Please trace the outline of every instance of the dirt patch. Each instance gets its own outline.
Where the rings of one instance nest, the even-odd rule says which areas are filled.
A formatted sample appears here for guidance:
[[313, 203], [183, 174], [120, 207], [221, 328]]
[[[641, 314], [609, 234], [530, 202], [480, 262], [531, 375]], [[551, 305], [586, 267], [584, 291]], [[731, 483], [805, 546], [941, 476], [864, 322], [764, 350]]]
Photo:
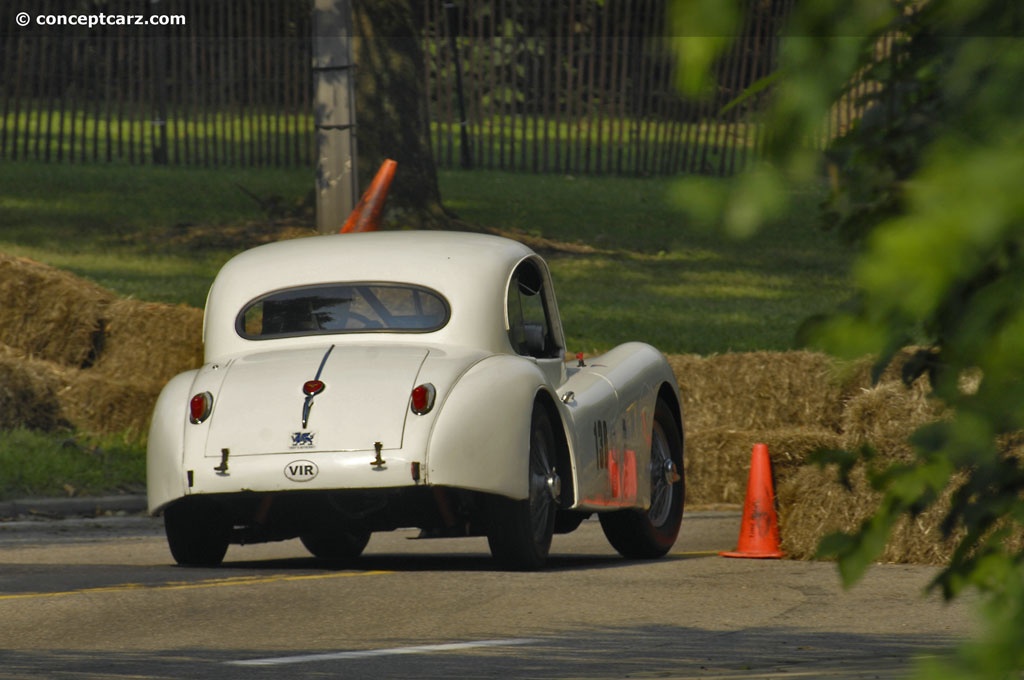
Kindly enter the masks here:
[[211, 226], [205, 225], [183, 224], [160, 230], [148, 231], [143, 234], [132, 234], [129, 238], [132, 244], [138, 244], [142, 238], [154, 247], [165, 249], [170, 247], [176, 250], [201, 251], [213, 249], [220, 250], [239, 251], [277, 241], [312, 236], [318, 233], [308, 220], [297, 218], [283, 218], [281, 219], [248, 222], [236, 224]]

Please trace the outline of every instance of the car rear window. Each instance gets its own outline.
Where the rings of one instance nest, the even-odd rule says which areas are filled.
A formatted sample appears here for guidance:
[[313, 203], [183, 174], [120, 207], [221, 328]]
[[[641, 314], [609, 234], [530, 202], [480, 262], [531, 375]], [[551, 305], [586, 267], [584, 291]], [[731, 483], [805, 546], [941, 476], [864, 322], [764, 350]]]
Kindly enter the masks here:
[[450, 308], [445, 298], [435, 291], [415, 285], [387, 283], [346, 283], [309, 286], [280, 290], [255, 299], [242, 309], [236, 320], [236, 331], [244, 338], [254, 340], [308, 335], [367, 332], [403, 332], [422, 333], [438, 330], [446, 324], [450, 315]]

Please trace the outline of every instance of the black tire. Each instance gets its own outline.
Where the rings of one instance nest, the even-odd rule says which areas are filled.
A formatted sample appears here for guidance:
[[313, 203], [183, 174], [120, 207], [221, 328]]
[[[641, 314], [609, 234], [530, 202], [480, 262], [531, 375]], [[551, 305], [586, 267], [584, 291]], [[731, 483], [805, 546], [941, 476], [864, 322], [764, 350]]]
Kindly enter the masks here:
[[163, 512], [166, 537], [172, 556], [179, 565], [209, 567], [221, 565], [230, 541], [231, 525], [229, 517], [220, 505], [203, 497], [195, 497], [183, 499], [167, 507]]
[[600, 514], [599, 519], [608, 542], [623, 556], [632, 559], [650, 559], [665, 556], [677, 539], [682, 519], [685, 488], [682, 440], [671, 407], [660, 398], [657, 403], [652, 431], [651, 472], [651, 506], [647, 511], [625, 510]]
[[369, 541], [371, 533], [363, 529], [354, 530], [328, 529], [320, 528], [315, 530], [301, 534], [300, 539], [302, 543], [311, 554], [320, 559], [332, 561], [347, 561], [357, 559], [362, 553]]
[[550, 549], [560, 491], [560, 481], [555, 467], [556, 445], [551, 419], [543, 406], [537, 402], [532, 411], [529, 459], [529, 497], [520, 501], [498, 496], [492, 497], [489, 506], [488, 541], [492, 555], [502, 567], [515, 570], [538, 570], [545, 564]]

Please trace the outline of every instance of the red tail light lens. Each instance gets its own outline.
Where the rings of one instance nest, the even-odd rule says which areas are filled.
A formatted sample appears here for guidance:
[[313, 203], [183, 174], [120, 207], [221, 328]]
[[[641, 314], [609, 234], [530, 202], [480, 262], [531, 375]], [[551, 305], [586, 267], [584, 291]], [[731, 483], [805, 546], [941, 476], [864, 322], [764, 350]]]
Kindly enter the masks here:
[[412, 412], [418, 415], [423, 415], [429, 412], [433, 408], [435, 399], [436, 392], [434, 386], [429, 383], [425, 383], [418, 386], [413, 389], [411, 397], [411, 408]]
[[209, 416], [212, 410], [213, 398], [211, 392], [203, 392], [192, 397], [189, 404], [190, 422], [194, 424], [198, 424], [204, 422]]

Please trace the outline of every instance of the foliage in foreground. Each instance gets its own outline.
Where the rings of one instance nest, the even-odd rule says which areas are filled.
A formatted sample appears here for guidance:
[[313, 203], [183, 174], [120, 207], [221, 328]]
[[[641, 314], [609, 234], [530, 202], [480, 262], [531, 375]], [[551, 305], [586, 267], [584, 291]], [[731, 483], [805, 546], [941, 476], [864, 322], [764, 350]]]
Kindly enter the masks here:
[[[958, 667], [941, 668], [950, 677], [1001, 677], [1024, 668], [1024, 555], [1007, 547], [1006, 536], [1024, 524], [1024, 469], [1018, 459], [1003, 454], [1009, 439], [1024, 429], [1024, 194], [1018, 185], [1024, 172], [1024, 123], [1019, 83], [1024, 82], [1023, 4], [996, 0], [823, 0], [796, 4], [785, 39], [770, 121], [772, 165], [743, 176], [709, 204], [722, 212], [726, 226], [737, 234], [753, 232], [763, 218], [784, 208], [786, 181], [805, 181], [819, 171], [822, 159], [802, 143], [816, 136], [827, 109], [862, 66], [883, 87], [866, 97], [867, 112], [859, 125], [832, 146], [827, 159], [834, 190], [826, 208], [843, 235], [862, 249], [853, 273], [859, 296], [852, 309], [835, 315], [818, 330], [821, 344], [845, 356], [880, 355], [879, 371], [900, 347], [913, 343], [926, 346], [907, 370], [907, 380], [927, 373], [938, 398], [951, 409], [952, 417], [921, 428], [912, 437], [917, 461], [874, 472], [873, 483], [885, 496], [878, 510], [855, 536], [833, 536], [821, 545], [823, 553], [838, 555], [844, 581], [855, 582], [880, 552], [897, 518], [917, 515], [934, 504], [958, 472], [967, 480], [955, 491], [943, 530], [966, 529], [952, 558], [935, 582], [949, 598], [971, 585], [989, 594], [989, 634], [962, 650]], [[693, 0], [675, 6], [677, 21], [727, 21], [736, 15], [735, 3]], [[684, 64], [710, 64], [716, 47], [697, 38], [679, 42]], [[876, 62], [876, 40], [886, 34], [896, 36], [891, 56]], [[847, 472], [864, 451], [838, 457]], [[687, 85], [696, 90], [704, 81], [691, 72]], [[932, 678], [940, 669], [924, 669]]]

